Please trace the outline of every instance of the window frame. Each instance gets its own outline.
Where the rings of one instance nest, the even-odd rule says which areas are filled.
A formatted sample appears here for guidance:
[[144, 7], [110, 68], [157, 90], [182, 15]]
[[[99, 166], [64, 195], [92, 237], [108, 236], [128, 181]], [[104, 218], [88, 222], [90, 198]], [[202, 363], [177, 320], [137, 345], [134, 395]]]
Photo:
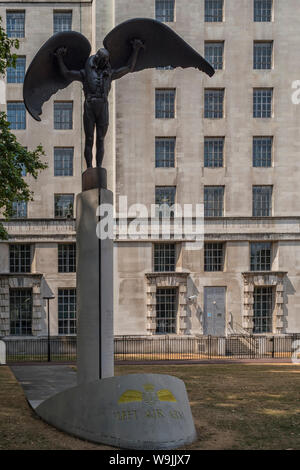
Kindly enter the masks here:
[[[11, 9], [7, 9], [6, 12], [6, 31], [7, 37], [11, 39], [14, 38], [20, 39], [25, 38], [26, 28], [26, 11], [24, 10], [19, 9], [15, 10]], [[8, 15], [10, 15], [11, 14], [21, 14], [23, 15], [23, 19], [22, 23], [23, 27], [21, 29], [20, 27], [21, 35], [17, 34], [11, 34], [11, 31], [9, 31], [8, 24], [9, 26]], [[14, 29], [13, 32], [18, 31], [18, 29]]]
[[[175, 0], [155, 0], [155, 19], [158, 21], [165, 23], [171, 23], [175, 22], [175, 17], [176, 7]], [[162, 4], [167, 3], [171, 4], [168, 7], [164, 6], [162, 10], [163, 12], [170, 12], [168, 13], [169, 14], [165, 13], [164, 17], [163, 14], [159, 15], [159, 10], [158, 6]]]
[[76, 243], [58, 243], [57, 252], [57, 267], [58, 273], [75, 273], [76, 271]]
[[[252, 145], [252, 168], [272, 168], [274, 159], [273, 155], [274, 143], [274, 136], [253, 136]], [[266, 141], [264, 146], [263, 141]], [[259, 142], [261, 143], [259, 147]], [[262, 164], [265, 162], [267, 164]], [[256, 154], [255, 152], [259, 152]]]
[[[269, 119], [273, 118], [274, 114], [273, 104], [274, 98], [274, 89], [271, 87], [262, 87], [258, 88], [253, 88], [253, 119]], [[264, 97], [262, 93], [269, 92], [270, 94], [270, 101], [267, 95]], [[258, 92], [261, 92], [259, 103], [258, 100]], [[265, 104], [264, 102], [265, 99]]]
[[[59, 219], [73, 219], [74, 217], [74, 203], [75, 199], [74, 197], [74, 193], [58, 193], [54, 194], [54, 218]], [[62, 209], [64, 211], [63, 215], [58, 215], [57, 211], [55, 210], [58, 208], [57, 201], [56, 199], [60, 196], [72, 196], [72, 212], [68, 214], [66, 209], [63, 206]]]
[[[275, 294], [273, 286], [254, 286], [253, 299], [253, 334], [267, 334], [273, 332], [274, 308], [275, 304]], [[269, 309], [269, 315], [258, 315], [258, 310], [256, 310], [258, 295], [258, 291], [261, 291], [260, 298], [263, 300], [260, 300], [260, 309], [263, 313], [268, 312], [266, 309], [266, 305]], [[266, 293], [270, 297], [266, 301]]]
[[[54, 130], [73, 130], [74, 122], [74, 105], [73, 101], [69, 101], [65, 100], [67, 101], [54, 101], [53, 108], [53, 126]], [[64, 116], [62, 113], [67, 111], [71, 117], [71, 119], [66, 120], [65, 118], [64, 120]], [[57, 111], [60, 111], [60, 120], [56, 119], [57, 115]], [[62, 107], [66, 105], [70, 105], [64, 109]], [[60, 106], [61, 106], [61, 110], [55, 109]]]
[[[253, 20], [254, 22], [263, 23], [269, 23], [274, 21], [274, 4], [273, 0], [253, 0]], [[269, 18], [271, 19], [263, 19], [263, 15], [261, 11], [261, 14], [259, 16], [260, 19], [258, 19], [257, 10], [256, 11], [257, 3], [259, 2], [262, 4], [264, 1], [265, 3], [270, 2], [271, 4], [271, 6], [269, 10], [270, 11], [270, 15]], [[260, 9], [263, 10], [263, 8]]]
[[[216, 71], [220, 70], [224, 70], [224, 57], [225, 45], [225, 41], [223, 41], [217, 40], [215, 41], [208, 40], [204, 42], [204, 54], [205, 58], [213, 67]], [[219, 63], [214, 62], [216, 61], [211, 61], [208, 52], [207, 54], [207, 49], [210, 45], [210, 47], [215, 47], [220, 46], [221, 48], [221, 62]], [[221, 65], [221, 66], [218, 65], [222, 64]]]
[[[177, 334], [178, 303], [178, 298], [179, 296], [178, 291], [178, 287], [157, 287], [156, 292], [156, 317], [155, 315], [156, 326], [155, 335], [165, 334]], [[159, 298], [165, 296], [166, 299], [169, 291], [170, 292], [169, 297], [172, 296], [172, 301], [163, 303], [159, 302]], [[165, 307], [161, 307], [161, 312], [159, 310], [160, 305]], [[166, 308], [171, 305], [170, 309]], [[160, 324], [164, 325], [161, 328]], [[166, 315], [170, 313], [172, 315]], [[162, 315], [159, 315], [160, 312]]]
[[[58, 332], [58, 336], [73, 336], [77, 334], [76, 308], [76, 287], [59, 287], [57, 293], [57, 310]], [[75, 299], [75, 302], [63, 302], [64, 298], [69, 300], [71, 298]], [[74, 294], [70, 296], [72, 290]], [[73, 310], [71, 308], [73, 305]], [[67, 316], [65, 317], [66, 312]]]
[[[155, 119], [176, 119], [176, 88], [155, 88]], [[167, 98], [166, 94], [164, 98], [159, 101], [159, 95], [163, 95], [163, 93], [167, 93], [168, 91], [169, 97], [169, 104], [166, 99]]]
[[[12, 84], [20, 84], [24, 83], [24, 81], [26, 70], [26, 56], [22, 55], [21, 55], [17, 57], [16, 62], [16, 67], [8, 67], [6, 73], [6, 80], [7, 84], [11, 85]], [[19, 63], [21, 59], [22, 63], [21, 72], [22, 73], [18, 72], [18, 61]]]
[[[224, 21], [224, 0], [205, 0], [204, 7], [204, 22], [211, 23], [223, 23]], [[208, 11], [209, 12], [213, 10], [211, 9], [213, 9], [219, 13], [216, 14], [217, 13], [211, 14], [209, 15]], [[218, 18], [220, 18], [219, 14], [220, 9], [221, 11], [221, 19]], [[220, 8], [217, 4], [221, 4], [221, 8]], [[216, 4], [214, 7], [213, 4], [214, 3]], [[211, 5], [210, 7], [209, 9], [209, 5]]]
[[273, 249], [272, 242], [258, 241], [250, 242], [250, 272], [257, 272], [272, 271], [273, 255]]
[[[168, 137], [161, 137], [155, 136], [155, 168], [175, 168], [176, 164], [176, 137], [166, 136]], [[159, 149], [159, 144], [166, 144], [161, 146], [164, 148]]]
[[[253, 43], [253, 70], [272, 70], [274, 66], [274, 53], [273, 55], [274, 47], [274, 41], [272, 40], [254, 40]], [[262, 53], [259, 58], [256, 56], [257, 50], [257, 49], [261, 49], [267, 45], [270, 46], [270, 55], [266, 55], [264, 57]], [[260, 59], [260, 61], [256, 60]], [[256, 65], [261, 65], [259, 66]], [[267, 65], [265, 66], [262, 65]]]
[[204, 88], [204, 119], [223, 119], [225, 116], [225, 88]]
[[[224, 153], [225, 145], [225, 136], [204, 136], [204, 160], [203, 162], [204, 168], [214, 169], [217, 168], [224, 168], [225, 164], [225, 151]], [[220, 163], [222, 164], [215, 164]]]
[[[55, 34], [59, 32], [72, 31], [73, 19], [73, 10], [53, 10], [53, 34]], [[71, 17], [70, 28], [67, 29], [63, 28], [56, 28], [55, 25], [55, 19], [56, 15], [70, 15]]]
[[177, 248], [176, 243], [153, 243], [153, 272], [169, 272], [173, 273], [176, 272], [177, 252]]
[[[26, 130], [27, 125], [26, 120], [26, 109], [23, 101], [7, 101], [7, 120], [9, 123], [11, 131], [12, 130]], [[10, 118], [9, 114], [13, 112], [14, 110], [14, 121], [11, 121]]]
[[[10, 331], [10, 335], [15, 336], [32, 336], [33, 312], [33, 295], [32, 288], [9, 288], [9, 317]], [[21, 309], [21, 304], [18, 305], [18, 311], [14, 312], [14, 317], [13, 314], [13, 304], [12, 306], [13, 293], [15, 294], [19, 293], [19, 297], [15, 296], [15, 298], [25, 298], [21, 296], [21, 292], [27, 293], [27, 298], [23, 302], [27, 308], [29, 306], [28, 312], [25, 307], [24, 312], [20, 311]], [[30, 291], [30, 302], [27, 302], [29, 293]], [[11, 325], [14, 324], [20, 323], [19, 327]], [[30, 318], [26, 318], [27, 314], [29, 314]], [[25, 314], [25, 318], [21, 317]], [[25, 327], [21, 325], [25, 323]]]
[[[253, 185], [252, 188], [252, 216], [255, 217], [272, 217], [273, 213], [273, 193], [274, 195], [273, 185]], [[269, 198], [265, 207], [263, 206], [264, 202], [263, 197], [265, 196], [261, 193], [261, 201], [255, 200], [255, 189], [257, 192], [257, 197], [259, 196], [258, 191], [258, 187], [260, 190], [268, 188], [269, 190], [269, 195], [268, 193]], [[267, 209], [268, 214], [266, 216], [265, 209]], [[267, 195], [267, 190], [266, 193]]]
[[[56, 177], [61, 177], [74, 176], [74, 147], [54, 147], [53, 150], [54, 175]], [[63, 151], [67, 151], [65, 150], [70, 151], [70, 155], [67, 157], [70, 157], [70, 162], [66, 166], [66, 158], [67, 154], [65, 155], [64, 156]], [[58, 168], [57, 163], [59, 162], [59, 158], [58, 157], [62, 158], [61, 159], [61, 168]], [[62, 174], [57, 174], [60, 170]], [[68, 174], [64, 174], [66, 171], [66, 169]], [[61, 151], [61, 156], [60, 154]]]
[[204, 242], [204, 272], [224, 272], [225, 260], [225, 242]]
[[[27, 243], [9, 243], [9, 272], [14, 274], [31, 273], [32, 269], [32, 245]], [[19, 247], [17, 251], [16, 247]]]
[[[224, 217], [224, 213], [225, 207], [224, 208], [225, 194], [225, 186], [223, 185], [205, 185], [204, 188], [204, 217]], [[218, 190], [222, 198], [221, 203], [220, 200], [216, 200], [218, 201], [213, 200], [213, 208], [207, 207], [207, 203], [210, 202], [207, 198], [207, 193], [210, 189], [211, 191], [215, 190]], [[211, 215], [207, 214], [211, 211], [213, 211], [213, 215]], [[219, 213], [216, 215], [215, 211]], [[217, 204], [216, 208], [215, 204]], [[219, 212], [218, 210], [219, 207]]]

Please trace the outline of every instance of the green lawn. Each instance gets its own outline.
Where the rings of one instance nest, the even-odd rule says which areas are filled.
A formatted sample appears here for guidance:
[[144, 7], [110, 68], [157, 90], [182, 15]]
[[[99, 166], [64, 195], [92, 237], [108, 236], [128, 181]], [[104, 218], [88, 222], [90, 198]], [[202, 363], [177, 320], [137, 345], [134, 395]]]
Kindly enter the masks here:
[[[176, 376], [185, 381], [198, 434], [198, 440], [187, 449], [300, 449], [300, 366], [294, 365], [209, 364], [202, 365], [178, 365], [116, 366], [116, 375], [131, 373], [164, 373]], [[0, 449], [107, 449], [111, 447], [92, 444], [72, 437], [58, 431], [41, 421], [31, 410], [27, 404], [22, 390], [8, 367], [0, 366]]]

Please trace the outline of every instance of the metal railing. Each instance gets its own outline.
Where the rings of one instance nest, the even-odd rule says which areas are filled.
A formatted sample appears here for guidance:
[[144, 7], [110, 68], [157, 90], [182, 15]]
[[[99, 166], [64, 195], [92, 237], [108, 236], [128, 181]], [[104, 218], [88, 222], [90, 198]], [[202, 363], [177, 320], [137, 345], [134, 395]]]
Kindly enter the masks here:
[[[114, 361], [153, 361], [166, 360], [187, 361], [191, 360], [238, 359], [279, 358], [287, 359], [293, 357], [299, 352], [300, 360], [300, 334], [295, 334], [280, 336], [237, 335], [232, 334], [227, 337], [203, 336], [194, 337], [167, 336], [115, 336], [114, 341]], [[6, 359], [7, 363], [24, 362], [48, 362], [48, 344], [50, 351], [50, 361], [57, 362], [76, 362], [76, 337], [52, 337], [49, 344], [47, 338], [32, 338], [20, 339], [2, 338], [6, 345]]]

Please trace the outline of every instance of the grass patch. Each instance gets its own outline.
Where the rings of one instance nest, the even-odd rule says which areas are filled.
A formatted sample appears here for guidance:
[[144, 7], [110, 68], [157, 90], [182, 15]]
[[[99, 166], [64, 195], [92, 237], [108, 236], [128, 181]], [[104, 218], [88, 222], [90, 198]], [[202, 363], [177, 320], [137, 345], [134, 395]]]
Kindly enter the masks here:
[[[199, 439], [185, 449], [270, 449], [274, 450], [289, 449], [300, 449], [300, 408], [299, 404], [300, 392], [300, 366], [292, 365], [206, 364], [191, 365], [148, 365], [116, 366], [115, 375], [122, 375], [130, 373], [163, 373], [176, 376], [185, 382]], [[41, 421], [29, 408], [22, 390], [8, 367], [1, 366], [0, 371], [0, 449], [110, 449], [109, 446], [91, 444], [58, 431]]]

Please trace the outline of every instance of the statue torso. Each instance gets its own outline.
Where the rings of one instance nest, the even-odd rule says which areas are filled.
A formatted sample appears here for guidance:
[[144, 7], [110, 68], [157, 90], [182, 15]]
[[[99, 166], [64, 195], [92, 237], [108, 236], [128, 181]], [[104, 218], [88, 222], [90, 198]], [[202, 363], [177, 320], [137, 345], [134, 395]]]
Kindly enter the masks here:
[[93, 59], [94, 56], [91, 56], [87, 61], [85, 68], [83, 72], [83, 86], [84, 92], [86, 99], [93, 98], [98, 98], [107, 99], [111, 88], [111, 79], [112, 73], [111, 69], [98, 69], [94, 66]]

